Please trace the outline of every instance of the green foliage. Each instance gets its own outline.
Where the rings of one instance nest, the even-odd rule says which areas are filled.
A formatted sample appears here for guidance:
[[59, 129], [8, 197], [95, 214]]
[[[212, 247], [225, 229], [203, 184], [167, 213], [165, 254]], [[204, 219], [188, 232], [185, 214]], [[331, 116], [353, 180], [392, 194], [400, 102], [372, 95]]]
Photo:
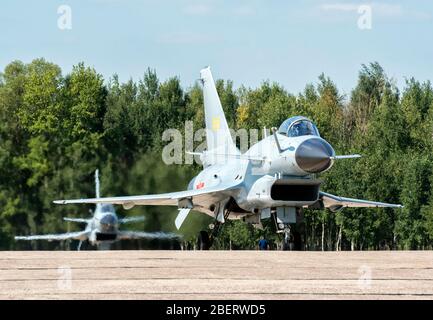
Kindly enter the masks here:
[[[26, 244], [13, 241], [13, 235], [21, 234], [78, 230], [79, 226], [62, 223], [62, 216], [87, 217], [92, 206], [56, 206], [51, 203], [56, 199], [94, 196], [93, 172], [97, 168], [101, 170], [102, 192], [104, 196], [154, 193], [182, 190], [200, 169], [197, 165], [166, 165], [161, 161], [162, 131], [173, 127], [183, 132], [185, 120], [192, 120], [195, 131], [203, 127], [204, 117], [202, 89], [198, 83], [185, 90], [176, 76], [161, 82], [154, 70], [147, 69], [141, 80], [120, 83], [116, 74], [107, 83], [95, 70], [80, 63], [64, 76], [58, 66], [43, 59], [37, 59], [27, 64], [15, 60], [6, 66], [0, 77], [0, 249], [31, 248], [62, 248], [61, 244], [36, 243]], [[289, 116], [305, 115], [316, 122], [323, 137], [331, 143], [339, 154], [361, 153], [364, 158], [337, 162], [331, 170], [321, 175], [324, 190], [344, 196], [405, 204], [404, 210], [376, 209], [346, 209], [337, 213], [306, 210], [305, 215], [305, 231], [307, 248], [311, 250], [364, 249], [398, 248], [403, 249], [432, 248], [433, 234], [433, 153], [433, 90], [430, 82], [421, 83], [411, 78], [400, 93], [377, 62], [361, 66], [357, 85], [348, 97], [342, 96], [331, 79], [322, 74], [316, 84], [308, 84], [301, 93], [292, 94], [276, 83], [264, 82], [257, 88], [234, 88], [231, 81], [217, 80], [216, 84], [230, 128], [258, 129], [276, 127]], [[279, 243], [280, 237], [273, 232], [271, 223], [265, 223], [262, 231], [240, 221], [231, 221], [226, 223], [215, 245], [219, 249], [256, 249], [259, 236], [265, 236], [272, 245]], [[178, 211], [171, 207], [137, 207], [128, 212], [118, 207], [119, 215], [146, 215], [145, 225], [137, 224], [135, 228], [151, 231], [156, 230], [174, 231], [174, 219]], [[192, 211], [180, 231], [187, 241], [194, 242], [196, 234], [213, 222], [210, 217]], [[147, 242], [145, 247], [156, 246]]]
[[232, 249], [247, 249], [251, 250], [256, 248], [261, 232], [253, 227], [252, 225], [245, 223], [239, 220], [232, 220], [225, 223], [223, 228], [221, 232], [217, 238], [217, 242], [215, 245], [215, 249], [223, 249], [227, 250]]

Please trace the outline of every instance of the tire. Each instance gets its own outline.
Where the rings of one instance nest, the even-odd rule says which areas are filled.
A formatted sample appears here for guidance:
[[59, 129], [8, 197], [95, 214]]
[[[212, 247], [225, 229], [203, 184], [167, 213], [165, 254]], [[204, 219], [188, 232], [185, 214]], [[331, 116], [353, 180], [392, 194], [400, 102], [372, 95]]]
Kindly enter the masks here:
[[210, 246], [210, 240], [209, 235], [207, 231], [200, 231], [200, 232], [197, 239], [197, 244], [198, 250], [209, 250]]
[[294, 245], [294, 250], [297, 251], [302, 251], [303, 249], [302, 238], [300, 233], [296, 231], [294, 233], [293, 231]]
[[291, 246], [292, 242], [289, 240], [291, 240], [290, 237], [287, 239], [284, 237], [282, 241], [282, 248], [281, 246], [282, 251], [290, 251], [292, 249]]

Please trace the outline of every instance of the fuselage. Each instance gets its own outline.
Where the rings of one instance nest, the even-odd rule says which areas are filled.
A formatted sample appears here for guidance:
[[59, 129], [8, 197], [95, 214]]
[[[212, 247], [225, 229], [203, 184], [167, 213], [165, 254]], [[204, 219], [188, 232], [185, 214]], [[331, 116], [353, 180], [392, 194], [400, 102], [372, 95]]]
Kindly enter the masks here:
[[[264, 208], [283, 207], [304, 207], [312, 205], [317, 202], [319, 195], [320, 180], [315, 179], [315, 174], [328, 170], [333, 164], [332, 157], [336, 155], [331, 145], [319, 135], [317, 128], [295, 135], [290, 134], [293, 127], [285, 126], [284, 122], [279, 131], [265, 138], [254, 145], [245, 153], [237, 158], [229, 156], [213, 158], [215, 163], [206, 166], [189, 184], [189, 189], [196, 189], [212, 187], [219, 185], [228, 185], [239, 184], [238, 193], [233, 197], [235, 207], [231, 214], [232, 218], [258, 213]], [[204, 206], [195, 209], [212, 215], [212, 204], [209, 200], [208, 207]], [[303, 121], [310, 121], [307, 119], [298, 117]]]
[[109, 204], [97, 204], [93, 217], [88, 224], [86, 229], [90, 231], [89, 242], [93, 245], [97, 245], [101, 243], [111, 243], [115, 241], [117, 237], [118, 229], [119, 225], [119, 221], [117, 216], [113, 205]]

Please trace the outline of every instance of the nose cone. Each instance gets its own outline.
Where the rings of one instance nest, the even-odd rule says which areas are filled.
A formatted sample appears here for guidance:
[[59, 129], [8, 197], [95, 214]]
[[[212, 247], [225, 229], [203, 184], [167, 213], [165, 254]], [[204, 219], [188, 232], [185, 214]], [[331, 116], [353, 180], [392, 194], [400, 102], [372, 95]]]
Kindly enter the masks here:
[[311, 173], [317, 173], [322, 172], [329, 168], [332, 164], [332, 161], [330, 157], [334, 156], [335, 153], [331, 145], [322, 139], [313, 138], [303, 141], [298, 147], [295, 154], [295, 158], [298, 165], [303, 171]]

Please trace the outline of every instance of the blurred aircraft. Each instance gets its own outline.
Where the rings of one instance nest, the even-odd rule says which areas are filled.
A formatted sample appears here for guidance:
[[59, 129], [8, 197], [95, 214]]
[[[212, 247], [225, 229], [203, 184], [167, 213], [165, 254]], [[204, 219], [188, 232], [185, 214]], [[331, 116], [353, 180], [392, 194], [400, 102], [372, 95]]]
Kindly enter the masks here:
[[62, 200], [53, 201], [59, 204], [77, 203], [120, 204], [127, 210], [137, 205], [176, 206], [180, 209], [174, 224], [179, 230], [191, 209], [207, 214], [215, 219], [211, 227], [211, 235], [206, 231], [201, 231], [197, 240], [201, 249], [208, 249], [225, 219], [242, 219], [257, 226], [261, 226], [261, 220], [272, 218], [277, 232], [284, 234], [283, 248], [291, 241], [295, 248], [301, 249], [303, 240], [302, 222], [304, 208], [321, 210], [327, 208], [334, 213], [346, 207], [380, 207], [401, 208], [401, 205], [347, 198], [330, 194], [320, 190], [321, 181], [316, 175], [329, 169], [336, 160], [361, 157], [358, 155], [336, 155], [331, 145], [321, 137], [315, 124], [306, 117], [298, 116], [285, 120], [278, 129], [272, 127], [272, 133], [254, 145], [246, 152], [242, 154], [233, 141], [209, 67], [201, 70], [200, 74], [203, 87], [207, 150], [199, 153], [189, 152], [200, 157], [204, 167], [202, 171], [191, 180], [186, 191], [158, 194], [88, 199]]
[[[14, 240], [46, 240], [51, 241], [55, 240], [59, 241], [63, 240], [74, 239], [80, 241], [77, 250], [80, 250], [83, 241], [88, 240], [90, 244], [104, 250], [109, 249], [111, 244], [115, 241], [119, 240], [132, 239], [174, 239], [180, 237], [174, 233], [154, 232], [128, 231], [119, 230], [119, 225], [121, 224], [144, 221], [144, 216], [118, 218], [113, 205], [108, 203], [97, 203], [93, 218], [71, 218], [65, 217], [64, 220], [66, 221], [86, 224], [86, 228], [82, 231], [59, 234], [34, 235], [28, 236], [16, 236]], [[96, 198], [100, 199], [100, 192], [99, 171], [95, 170], [95, 180]]]

